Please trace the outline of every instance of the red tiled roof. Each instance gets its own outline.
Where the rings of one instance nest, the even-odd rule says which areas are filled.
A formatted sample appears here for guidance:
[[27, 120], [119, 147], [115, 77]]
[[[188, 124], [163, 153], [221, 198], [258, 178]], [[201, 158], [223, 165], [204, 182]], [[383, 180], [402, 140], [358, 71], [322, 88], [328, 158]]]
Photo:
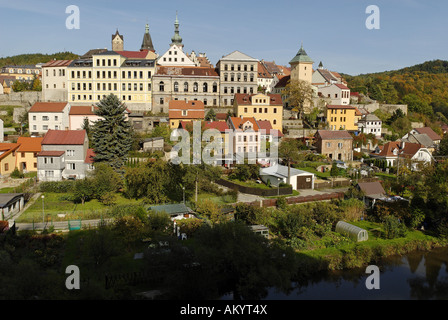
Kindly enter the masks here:
[[270, 135], [274, 135], [278, 137], [283, 137], [283, 133], [279, 130], [275, 129], [272, 128], [272, 125], [270, 121], [266, 120], [257, 120], [258, 125], [260, 129], [261, 130], [265, 130], [266, 134]]
[[[205, 115], [204, 102], [200, 101], [193, 100], [186, 102], [183, 100], [171, 100], [169, 103], [169, 119], [204, 119]], [[182, 111], [187, 111], [187, 115], [185, 116], [182, 115]]]
[[425, 128], [420, 128], [414, 129], [420, 134], [427, 134], [433, 141], [440, 140], [441, 140], [441, 137], [429, 127], [423, 127]]
[[276, 85], [275, 88], [282, 88], [286, 87], [286, 86], [290, 80], [292, 78], [289, 75], [287, 76], [285, 76], [279, 79], [279, 81]]
[[227, 129], [228, 130], [229, 130], [229, 126], [228, 126], [227, 122], [223, 121], [205, 121], [204, 123], [204, 127], [207, 129], [216, 129], [222, 133], [225, 133]]
[[243, 118], [239, 117], [231, 117], [230, 120], [236, 130], [240, 130], [243, 124], [247, 122], [247, 121], [251, 122], [253, 126], [253, 130], [257, 132], [259, 129], [259, 127], [257, 121], [252, 117]]
[[350, 90], [348, 87], [342, 84], [335, 84], [337, 87], [343, 90]]
[[98, 109], [98, 107], [94, 106], [71, 106], [71, 108], [69, 114], [72, 115], [95, 115], [93, 111], [93, 109]]
[[74, 61], [72, 60], [55, 60], [48, 62], [43, 65], [42, 64], [42, 68], [49, 67], [57, 67], [68, 66]]
[[63, 103], [55, 102], [37, 102], [30, 108], [29, 112], [62, 112], [68, 104], [67, 102], [61, 102]]
[[59, 157], [66, 153], [64, 152], [66, 151], [42, 151], [36, 156], [40, 157], [44, 157], [42, 156], [49, 157]]
[[[239, 93], [235, 94], [235, 99], [238, 105], [252, 105], [252, 103], [251, 98], [258, 94], [237, 94]], [[268, 105], [282, 106], [283, 105], [281, 95], [279, 94], [266, 94], [270, 99]]]
[[17, 141], [18, 144], [20, 144], [20, 147], [18, 148], [18, 152], [40, 152], [41, 150], [41, 145], [43, 138], [39, 137], [19, 137]]
[[148, 54], [148, 50], [144, 50], [142, 51], [114, 51], [117, 53], [127, 58], [145, 59]]
[[178, 67], [170, 66], [158, 66], [157, 68], [156, 75], [180, 76], [208, 76], [219, 77], [218, 73], [217, 73], [216, 69], [212, 68], [202, 67], [184, 67], [176, 66]]
[[44, 137], [43, 142], [42, 140], [42, 145], [83, 145], [85, 140], [86, 132], [85, 130], [49, 130]]
[[402, 142], [400, 141], [393, 141], [385, 144], [382, 149], [380, 148], [381, 152], [373, 155], [384, 157], [389, 157], [398, 156], [394, 154], [394, 150], [398, 148], [398, 154], [400, 157], [411, 158], [422, 148], [424, 148], [424, 146], [420, 144], [416, 143], [411, 143], [407, 142], [404, 144], [404, 148], [402, 148]]
[[227, 113], [216, 113], [216, 120], [226, 120], [227, 118]]
[[21, 146], [17, 143], [0, 143], [0, 151], [4, 151], [2, 152], [4, 153], [0, 154], [0, 160], [4, 158], [11, 153]]
[[333, 140], [348, 139], [352, 140], [353, 138], [347, 131], [337, 130], [339, 131], [321, 130], [316, 133], [316, 134], [320, 135], [321, 139], [324, 140]]

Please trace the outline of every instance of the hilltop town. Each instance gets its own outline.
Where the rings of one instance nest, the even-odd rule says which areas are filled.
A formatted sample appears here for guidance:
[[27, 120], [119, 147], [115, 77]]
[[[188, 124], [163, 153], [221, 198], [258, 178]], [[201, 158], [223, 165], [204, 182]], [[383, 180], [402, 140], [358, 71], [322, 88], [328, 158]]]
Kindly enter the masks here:
[[[55, 60], [35, 65], [3, 65], [0, 74], [0, 234], [55, 235], [55, 249], [66, 233], [72, 253], [69, 257], [43, 249], [34, 257], [40, 266], [56, 266], [89, 252], [88, 259], [78, 264], [100, 266], [93, 272], [133, 272], [142, 266], [134, 264], [152, 257], [145, 271], [157, 273], [133, 280], [147, 287], [138, 289], [146, 292], [151, 288], [170, 288], [168, 297], [183, 297], [189, 281], [174, 287], [176, 277], [167, 275], [173, 261], [162, 259], [159, 266], [156, 257], [173, 252], [191, 276], [199, 264], [205, 265], [208, 281], [226, 268], [207, 268], [206, 263], [221, 258], [189, 254], [209, 241], [219, 249], [218, 241], [231, 243], [226, 226], [231, 225], [251, 249], [267, 242], [274, 244], [262, 255], [249, 254], [258, 269], [266, 262], [280, 271], [287, 267], [277, 260], [265, 262], [280, 252], [293, 265], [292, 252], [311, 252], [383, 239], [409, 239], [413, 246], [437, 246], [448, 234], [443, 177], [448, 171], [445, 160], [448, 153], [446, 133], [448, 126], [440, 117], [424, 117], [406, 104], [386, 104], [363, 92], [354, 92], [343, 73], [327, 69], [317, 57], [310, 57], [302, 44], [291, 55], [290, 65], [284, 66], [237, 51], [226, 53], [214, 65], [205, 53], [185, 52], [179, 21], [176, 16], [173, 35], [165, 51], [159, 54], [152, 42], [149, 25], [145, 27], [140, 48], [126, 48], [124, 36], [117, 31], [111, 35], [111, 48], [90, 50], [74, 60]], [[197, 293], [201, 297], [215, 297], [231, 291], [236, 295], [251, 298], [256, 297], [248, 288], [240, 288], [240, 271], [234, 283], [216, 285], [220, 290]], [[103, 230], [101, 241], [122, 241], [119, 251], [110, 247], [105, 255], [94, 253], [92, 236], [79, 234], [91, 228]], [[347, 267], [347, 260], [339, 256], [326, 265], [330, 270]], [[124, 251], [131, 258], [132, 268], [118, 259]], [[313, 260], [306, 271], [323, 268], [323, 263]], [[203, 227], [220, 232], [220, 240], [213, 238], [210, 230], [199, 232]], [[359, 257], [353, 264], [362, 265], [369, 262]], [[178, 243], [194, 243], [183, 251]], [[111, 281], [110, 277], [106, 290], [115, 286]], [[242, 258], [226, 256], [223, 261]], [[117, 290], [114, 297], [124, 293]]]

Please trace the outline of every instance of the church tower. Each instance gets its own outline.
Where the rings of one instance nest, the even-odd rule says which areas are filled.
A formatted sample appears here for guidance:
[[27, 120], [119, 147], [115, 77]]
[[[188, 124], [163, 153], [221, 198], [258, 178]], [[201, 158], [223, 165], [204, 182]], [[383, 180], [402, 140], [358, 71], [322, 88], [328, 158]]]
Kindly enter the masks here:
[[144, 37], [140, 51], [146, 50], [150, 51], [155, 52], [155, 50], [152, 41], [149, 31], [149, 26], [150, 25], [146, 24]]
[[295, 80], [297, 81], [302, 80], [306, 81], [310, 84], [312, 83], [313, 67], [314, 62], [307, 54], [302, 45], [299, 51], [295, 57], [290, 61], [291, 69], [291, 80]]
[[175, 33], [173, 37], [171, 39], [172, 41], [171, 46], [173, 45], [177, 45], [178, 47], [183, 48], [182, 39], [182, 38], [179, 33], [179, 24], [177, 12], [176, 13], [175, 28]]
[[112, 35], [112, 51], [124, 51], [124, 39], [123, 35], [120, 35], [117, 28], [116, 34]]

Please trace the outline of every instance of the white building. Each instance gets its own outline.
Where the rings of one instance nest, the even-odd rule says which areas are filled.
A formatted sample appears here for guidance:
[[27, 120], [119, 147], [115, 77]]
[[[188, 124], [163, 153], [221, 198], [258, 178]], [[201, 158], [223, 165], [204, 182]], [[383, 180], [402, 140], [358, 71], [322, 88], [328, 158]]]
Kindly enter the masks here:
[[346, 86], [342, 84], [335, 83], [327, 86], [322, 87], [318, 87], [318, 93], [321, 97], [326, 99], [330, 99], [329, 104], [332, 105], [349, 105], [350, 103], [350, 89]]
[[69, 103], [65, 102], [36, 102], [30, 109], [28, 114], [29, 122], [29, 130], [31, 134], [38, 135], [45, 134], [49, 130], [69, 130], [69, 113], [71, 107]]
[[73, 60], [55, 60], [47, 63], [42, 66], [42, 100], [45, 101], [52, 102], [50, 101], [57, 102], [68, 101], [68, 76], [67, 67], [71, 64]]
[[382, 120], [373, 114], [368, 114], [364, 116], [358, 121], [358, 128], [361, 133], [368, 134], [374, 134], [376, 138], [381, 138], [382, 134]]
[[[275, 165], [270, 167], [260, 169], [260, 176], [263, 182], [268, 183], [269, 180], [272, 186], [279, 186], [280, 183], [287, 183], [288, 179], [288, 167], [281, 165]], [[293, 190], [314, 189], [315, 175], [309, 172], [304, 171], [293, 168], [290, 168], [290, 183], [292, 186]]]

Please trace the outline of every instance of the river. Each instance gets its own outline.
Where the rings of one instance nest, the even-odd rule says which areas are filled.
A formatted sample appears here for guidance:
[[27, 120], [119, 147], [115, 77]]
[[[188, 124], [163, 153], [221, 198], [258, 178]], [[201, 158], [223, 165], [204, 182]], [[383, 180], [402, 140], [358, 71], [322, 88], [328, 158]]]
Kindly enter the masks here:
[[386, 300], [448, 300], [448, 273], [447, 269], [448, 255], [448, 248], [439, 248], [428, 252], [415, 252], [402, 256], [395, 256], [384, 259], [378, 265], [380, 272], [379, 284], [381, 288], [369, 290], [366, 286], [366, 281], [370, 274], [366, 274], [366, 268], [322, 273], [311, 279], [306, 283], [294, 284], [295, 289], [286, 294], [273, 289], [269, 290], [266, 300]]

